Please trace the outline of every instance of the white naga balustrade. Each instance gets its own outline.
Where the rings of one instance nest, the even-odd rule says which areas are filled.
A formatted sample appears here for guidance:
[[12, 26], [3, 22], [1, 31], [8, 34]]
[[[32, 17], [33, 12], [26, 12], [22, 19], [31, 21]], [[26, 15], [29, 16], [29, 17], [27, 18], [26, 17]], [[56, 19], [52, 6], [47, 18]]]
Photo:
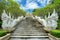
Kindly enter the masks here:
[[23, 16], [19, 17], [16, 19], [15, 19], [12, 17], [11, 16], [9, 12], [9, 17], [6, 13], [4, 9], [4, 13], [3, 11], [1, 18], [3, 22], [2, 24], [2, 28], [7, 30], [11, 30], [17, 23], [23, 19]]
[[40, 23], [46, 27], [46, 23], [45, 19], [40, 18], [42, 17], [35, 16], [35, 20], [36, 18]]
[[[49, 12], [48, 15], [48, 17], [45, 16], [45, 19], [41, 19], [41, 17], [35, 16], [35, 20], [36, 18], [40, 23], [46, 27], [53, 29], [56, 29], [57, 27], [58, 15], [58, 14], [55, 10], [55, 8], [53, 12], [51, 16]], [[33, 18], [34, 18], [34, 17], [33, 16]]]
[[[45, 19], [40, 18], [42, 17], [37, 16], [33, 17], [35, 16], [30, 16], [34, 19], [37, 19], [40, 23], [46, 27], [53, 29], [56, 29], [57, 27], [58, 15], [56, 11], [55, 12], [55, 8], [53, 12], [51, 16], [49, 12], [48, 15], [48, 17], [45, 16]], [[4, 9], [4, 13], [3, 11], [2, 16], [1, 18], [3, 22], [2, 25], [3, 30], [4, 29], [8, 29], [12, 28], [19, 22], [23, 19], [27, 18], [22, 16], [21, 16], [16, 19], [15, 20], [13, 16], [12, 18], [9, 12], [9, 17], [6, 13]]]
[[46, 25], [47, 27], [51, 27], [52, 29], [56, 29], [57, 27], [58, 15], [58, 14], [55, 10], [55, 8], [53, 12], [51, 16], [49, 12], [48, 17], [45, 16]]

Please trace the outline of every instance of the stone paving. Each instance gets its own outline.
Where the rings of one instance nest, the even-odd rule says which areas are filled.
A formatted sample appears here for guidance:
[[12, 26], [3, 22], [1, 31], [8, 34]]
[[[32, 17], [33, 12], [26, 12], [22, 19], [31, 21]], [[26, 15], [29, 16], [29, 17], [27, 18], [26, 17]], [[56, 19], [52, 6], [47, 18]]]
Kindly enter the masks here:
[[[16, 25], [16, 29], [12, 34], [11, 36], [47, 36], [47, 34], [43, 29], [43, 25], [36, 20], [34, 20], [30, 17], [29, 17], [24, 20], [18, 23], [20, 24]], [[25, 39], [28, 40], [50, 40], [47, 38], [42, 38], [44, 39], [40, 38], [33, 38], [29, 39]], [[16, 39], [12, 38], [9, 40], [26, 40], [24, 39], [20, 39], [14, 38]]]

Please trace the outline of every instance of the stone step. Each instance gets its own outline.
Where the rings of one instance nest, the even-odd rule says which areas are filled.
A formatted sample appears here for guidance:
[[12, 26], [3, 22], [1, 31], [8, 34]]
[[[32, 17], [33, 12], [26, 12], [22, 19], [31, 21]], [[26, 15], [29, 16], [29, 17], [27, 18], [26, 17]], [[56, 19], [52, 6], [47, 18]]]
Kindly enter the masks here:
[[49, 40], [48, 36], [12, 36], [11, 35], [10, 40]]
[[13, 39], [14, 37], [21, 38], [21, 37], [24, 38], [30, 38], [28, 37], [33, 38], [48, 38], [48, 36], [11, 36]]
[[18, 22], [20, 23], [15, 26], [16, 28], [17, 29], [13, 32], [12, 33], [10, 39], [11, 40], [49, 40], [47, 33], [43, 30], [43, 25], [40, 24], [40, 22], [39, 24], [37, 20], [34, 20], [30, 17], [28, 17], [21, 22]]
[[41, 32], [40, 34], [34, 33], [36, 34], [30, 34], [24, 33], [26, 34], [21, 33], [23, 34], [15, 33], [11, 35], [13, 36], [48, 36], [46, 35], [48, 34], [44, 33]]

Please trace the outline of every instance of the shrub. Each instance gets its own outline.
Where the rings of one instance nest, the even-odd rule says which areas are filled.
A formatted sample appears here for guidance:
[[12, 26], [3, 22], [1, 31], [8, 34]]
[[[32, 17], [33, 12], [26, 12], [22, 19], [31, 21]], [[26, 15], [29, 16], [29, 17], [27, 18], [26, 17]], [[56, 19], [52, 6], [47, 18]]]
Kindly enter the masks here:
[[0, 27], [1, 29], [2, 22], [1, 18], [0, 21]]
[[2, 24], [2, 22], [0, 22], [0, 27]]
[[50, 34], [56, 37], [60, 38], [60, 30], [52, 30], [51, 29]]
[[56, 28], [60, 29], [60, 20], [58, 20], [58, 27]]
[[4, 36], [8, 33], [7, 32], [6, 30], [0, 30], [0, 37]]

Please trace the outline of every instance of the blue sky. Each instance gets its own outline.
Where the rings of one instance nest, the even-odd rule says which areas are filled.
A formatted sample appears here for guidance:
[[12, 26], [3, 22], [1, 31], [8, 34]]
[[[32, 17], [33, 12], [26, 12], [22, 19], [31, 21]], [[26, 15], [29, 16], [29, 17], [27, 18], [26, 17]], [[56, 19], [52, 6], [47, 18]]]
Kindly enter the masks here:
[[48, 3], [49, 5], [49, 0], [16, 0], [17, 3], [20, 4], [21, 7], [20, 8], [24, 10], [28, 13], [28, 12], [32, 13], [32, 10], [35, 9], [45, 7]]

